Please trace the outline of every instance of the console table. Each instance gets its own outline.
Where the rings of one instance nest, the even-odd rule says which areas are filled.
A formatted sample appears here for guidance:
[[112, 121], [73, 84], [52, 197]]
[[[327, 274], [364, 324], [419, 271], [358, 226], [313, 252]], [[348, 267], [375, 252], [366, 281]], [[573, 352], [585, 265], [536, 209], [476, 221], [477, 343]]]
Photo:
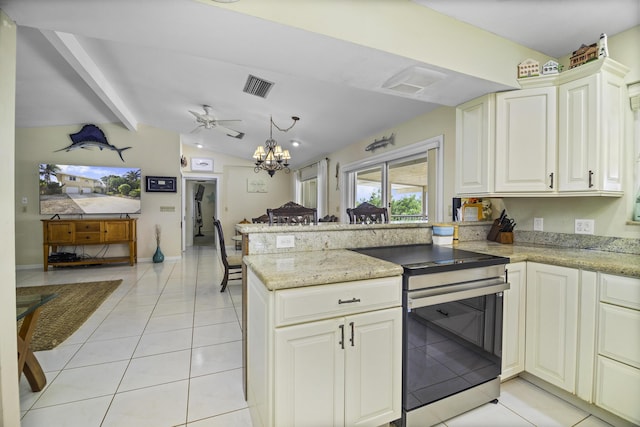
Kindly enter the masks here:
[[[42, 220], [43, 226], [43, 255], [44, 271], [48, 271], [49, 265], [56, 266], [64, 266], [98, 264], [127, 262], [133, 266], [137, 261], [137, 250], [136, 223], [136, 218], [115, 219], [70, 219]], [[64, 260], [48, 261], [51, 253], [57, 252], [59, 246], [100, 245], [124, 244], [128, 246], [128, 255], [111, 257], [92, 258], [73, 260]]]

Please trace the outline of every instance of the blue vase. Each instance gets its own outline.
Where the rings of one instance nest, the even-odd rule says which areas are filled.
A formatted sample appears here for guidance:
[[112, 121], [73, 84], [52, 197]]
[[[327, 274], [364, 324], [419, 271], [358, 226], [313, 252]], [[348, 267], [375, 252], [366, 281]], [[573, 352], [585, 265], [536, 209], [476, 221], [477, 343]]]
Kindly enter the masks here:
[[153, 262], [156, 263], [162, 263], [164, 260], [164, 255], [161, 251], [159, 246], [158, 246], [152, 258]]

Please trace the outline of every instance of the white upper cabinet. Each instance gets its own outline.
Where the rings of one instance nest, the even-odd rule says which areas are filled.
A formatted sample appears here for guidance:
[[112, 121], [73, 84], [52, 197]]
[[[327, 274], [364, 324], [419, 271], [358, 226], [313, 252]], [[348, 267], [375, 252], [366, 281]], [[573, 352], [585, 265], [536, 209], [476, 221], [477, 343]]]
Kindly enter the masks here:
[[456, 193], [475, 195], [492, 193], [494, 189], [494, 172], [495, 108], [495, 94], [489, 94], [479, 98], [469, 101], [457, 107], [456, 114]]
[[621, 192], [624, 138], [625, 92], [624, 76], [629, 70], [609, 58], [571, 70], [573, 78], [569, 81], [559, 76], [559, 105], [558, 109], [559, 131], [558, 139], [559, 149], [559, 192]]
[[624, 122], [627, 109], [624, 77], [630, 69], [609, 58], [603, 58], [559, 74], [519, 79], [522, 89], [483, 96], [458, 106], [456, 112], [456, 159], [455, 188], [458, 195], [530, 196], [621, 196], [623, 187]]
[[496, 153], [495, 192], [501, 193], [554, 192], [557, 184], [556, 167], [557, 130], [556, 125], [556, 86], [504, 92], [496, 95]]

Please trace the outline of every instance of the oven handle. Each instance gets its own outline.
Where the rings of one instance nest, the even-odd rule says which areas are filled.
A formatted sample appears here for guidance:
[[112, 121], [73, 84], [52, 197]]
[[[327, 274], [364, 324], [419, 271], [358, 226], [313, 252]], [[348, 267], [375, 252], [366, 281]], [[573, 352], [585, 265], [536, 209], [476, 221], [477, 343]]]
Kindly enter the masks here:
[[498, 293], [506, 290], [510, 288], [510, 284], [502, 278], [491, 279], [476, 281], [459, 284], [443, 286], [422, 290], [410, 291], [407, 299], [408, 311], [417, 308], [470, 298]]

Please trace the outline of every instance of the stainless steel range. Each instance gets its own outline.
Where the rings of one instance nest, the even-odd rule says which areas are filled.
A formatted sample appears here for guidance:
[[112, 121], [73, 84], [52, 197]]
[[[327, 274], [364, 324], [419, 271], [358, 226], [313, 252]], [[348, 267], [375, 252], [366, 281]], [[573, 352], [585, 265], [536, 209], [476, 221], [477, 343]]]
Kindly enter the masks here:
[[400, 424], [404, 426], [431, 426], [471, 409], [498, 398], [500, 385], [502, 337], [502, 292], [509, 288], [505, 267], [510, 258], [487, 255], [461, 250], [448, 246], [422, 245], [408, 245], [359, 249], [354, 251], [402, 265], [404, 269], [403, 282], [403, 409]]

